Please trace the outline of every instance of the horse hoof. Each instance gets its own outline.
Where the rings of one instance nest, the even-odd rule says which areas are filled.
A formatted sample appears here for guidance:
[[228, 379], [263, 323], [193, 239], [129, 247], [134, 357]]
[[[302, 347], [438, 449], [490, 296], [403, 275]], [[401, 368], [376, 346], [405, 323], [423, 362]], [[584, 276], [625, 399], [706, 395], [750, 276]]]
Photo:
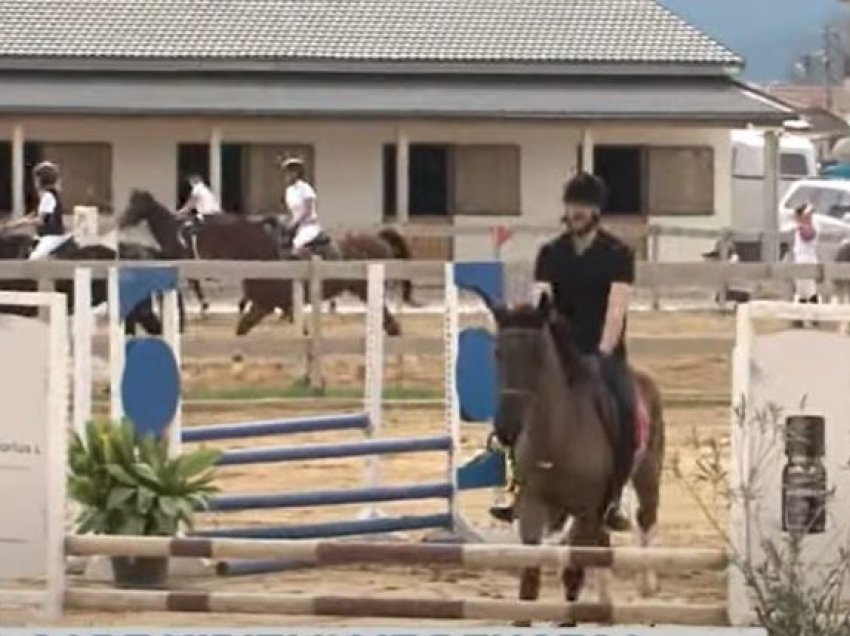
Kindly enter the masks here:
[[514, 627], [521, 628], [528, 628], [532, 626], [532, 622], [530, 621], [514, 621], [510, 624]]
[[575, 621], [566, 621], [557, 624], [558, 629], [559, 628], [573, 628], [577, 627], [577, 622]]

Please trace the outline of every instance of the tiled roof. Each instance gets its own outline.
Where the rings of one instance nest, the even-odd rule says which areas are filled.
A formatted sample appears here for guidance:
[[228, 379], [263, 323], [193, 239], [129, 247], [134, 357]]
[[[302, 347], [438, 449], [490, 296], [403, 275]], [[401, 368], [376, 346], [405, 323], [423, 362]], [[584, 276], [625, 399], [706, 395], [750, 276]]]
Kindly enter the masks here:
[[169, 60], [344, 60], [352, 61], [633, 63], [735, 65], [741, 62], [737, 55], [652, 0], [0, 0], [0, 58], [106, 58]]

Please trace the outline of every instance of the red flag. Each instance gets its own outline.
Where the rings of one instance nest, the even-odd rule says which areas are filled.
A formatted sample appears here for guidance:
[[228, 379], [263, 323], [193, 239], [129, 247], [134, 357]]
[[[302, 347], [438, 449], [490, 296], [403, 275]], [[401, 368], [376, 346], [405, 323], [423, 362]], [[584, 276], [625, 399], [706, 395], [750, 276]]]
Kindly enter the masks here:
[[503, 226], [496, 226], [491, 229], [493, 240], [496, 246], [500, 247], [510, 240], [513, 235], [513, 231], [506, 226], [502, 225]]

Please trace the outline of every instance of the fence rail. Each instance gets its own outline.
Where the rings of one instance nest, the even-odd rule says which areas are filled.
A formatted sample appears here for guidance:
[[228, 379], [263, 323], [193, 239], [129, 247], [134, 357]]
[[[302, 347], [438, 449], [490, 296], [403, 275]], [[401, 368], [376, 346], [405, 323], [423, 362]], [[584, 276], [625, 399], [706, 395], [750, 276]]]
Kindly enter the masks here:
[[[368, 264], [380, 261], [322, 261], [314, 258], [314, 261], [229, 261], [205, 260], [183, 261], [137, 261], [133, 260], [111, 261], [0, 261], [0, 279], [41, 279], [45, 280], [71, 278], [75, 269], [82, 267], [91, 268], [93, 279], [104, 280], [109, 269], [117, 264], [132, 267], [176, 267], [182, 277], [234, 281], [249, 279], [297, 279], [308, 281], [314, 277], [324, 280], [364, 280]], [[641, 287], [666, 286], [713, 288], [721, 284], [743, 281], [760, 282], [786, 282], [798, 278], [813, 278], [821, 282], [850, 279], [850, 263], [797, 264], [783, 263], [668, 262], [638, 262], [636, 269], [636, 286]], [[430, 260], [384, 260], [387, 280], [442, 278], [444, 263]], [[505, 261], [506, 273], [531, 272], [531, 261]]]

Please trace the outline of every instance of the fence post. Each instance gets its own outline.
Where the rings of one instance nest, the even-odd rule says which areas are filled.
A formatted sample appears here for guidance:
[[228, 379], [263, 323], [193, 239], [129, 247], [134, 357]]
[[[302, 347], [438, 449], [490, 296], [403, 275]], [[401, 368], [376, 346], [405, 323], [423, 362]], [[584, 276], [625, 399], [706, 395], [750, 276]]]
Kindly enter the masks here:
[[309, 278], [309, 297], [311, 308], [311, 318], [310, 337], [308, 341], [308, 385], [311, 390], [320, 391], [324, 388], [323, 384], [321, 364], [321, 325], [322, 285], [321, 274], [319, 270], [321, 258], [315, 255], [310, 259]]
[[[660, 259], [660, 227], [653, 225], [648, 226], [649, 252], [649, 261], [654, 264], [658, 263]], [[660, 311], [660, 291], [658, 285], [657, 277], [653, 274], [650, 288], [651, 296], [651, 306], [653, 311]]]
[[[719, 248], [719, 259], [721, 263], [727, 263], [729, 262], [733, 240], [733, 231], [729, 228], [724, 228], [721, 234]], [[729, 287], [725, 277], [718, 290], [718, 302], [722, 312], [728, 307], [726, 301]]]

